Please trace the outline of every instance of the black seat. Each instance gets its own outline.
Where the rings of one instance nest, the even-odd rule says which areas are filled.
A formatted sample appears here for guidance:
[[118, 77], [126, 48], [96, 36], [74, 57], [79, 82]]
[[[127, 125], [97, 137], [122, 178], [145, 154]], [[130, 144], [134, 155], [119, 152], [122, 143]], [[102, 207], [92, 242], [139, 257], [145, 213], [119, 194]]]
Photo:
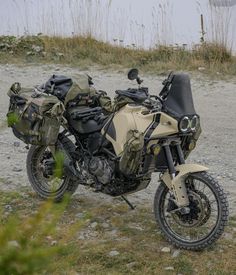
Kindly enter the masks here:
[[133, 89], [121, 90], [117, 90], [116, 93], [118, 96], [127, 97], [131, 99], [135, 102], [139, 103], [143, 103], [148, 97], [148, 88], [140, 88], [138, 89]]

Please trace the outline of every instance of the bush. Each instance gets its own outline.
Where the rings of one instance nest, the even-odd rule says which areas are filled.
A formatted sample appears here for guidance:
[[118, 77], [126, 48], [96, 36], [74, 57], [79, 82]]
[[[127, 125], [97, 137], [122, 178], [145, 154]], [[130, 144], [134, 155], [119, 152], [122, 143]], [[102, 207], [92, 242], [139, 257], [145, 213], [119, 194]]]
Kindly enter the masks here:
[[230, 51], [224, 46], [216, 43], [203, 43], [201, 47], [198, 49], [197, 54], [197, 58], [202, 59], [207, 62], [209, 63], [212, 62], [218, 62], [222, 63], [231, 61], [232, 59], [232, 55]]
[[10, 218], [5, 224], [1, 225], [0, 232], [0, 274], [8, 275], [9, 274], [36, 274], [34, 273], [44, 271], [57, 253], [63, 249], [59, 246], [52, 246], [52, 243], [48, 243], [46, 236], [53, 234], [55, 231], [55, 227], [63, 212], [67, 204], [68, 200], [66, 200], [61, 204], [54, 204], [50, 201], [43, 204], [35, 216], [22, 220], [16, 216]]

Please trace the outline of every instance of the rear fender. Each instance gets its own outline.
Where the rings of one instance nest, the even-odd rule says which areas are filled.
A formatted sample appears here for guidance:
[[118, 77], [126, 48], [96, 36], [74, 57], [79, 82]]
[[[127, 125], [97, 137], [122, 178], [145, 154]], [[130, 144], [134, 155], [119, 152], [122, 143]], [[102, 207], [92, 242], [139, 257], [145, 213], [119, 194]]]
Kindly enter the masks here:
[[173, 191], [175, 197], [176, 203], [179, 207], [184, 207], [189, 205], [189, 200], [187, 194], [185, 183], [185, 180], [189, 174], [206, 171], [208, 170], [208, 168], [200, 165], [194, 164], [183, 164], [175, 167], [175, 168], [178, 173], [172, 180], [171, 176], [168, 171], [164, 173], [161, 177], [161, 180], [166, 184], [169, 189]]

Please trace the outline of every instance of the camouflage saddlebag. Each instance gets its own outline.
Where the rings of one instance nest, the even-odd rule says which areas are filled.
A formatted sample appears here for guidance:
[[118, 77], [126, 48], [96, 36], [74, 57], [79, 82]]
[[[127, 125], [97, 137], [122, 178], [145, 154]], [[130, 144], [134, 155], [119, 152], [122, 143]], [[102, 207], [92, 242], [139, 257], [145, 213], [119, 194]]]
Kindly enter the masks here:
[[144, 134], [136, 130], [130, 130], [128, 133], [127, 137], [127, 141], [124, 146], [124, 150], [120, 161], [119, 167], [121, 172], [127, 176], [133, 175], [137, 173], [140, 163], [142, 156], [142, 152], [144, 144]]
[[62, 116], [64, 112], [64, 107], [63, 103], [59, 101], [57, 97], [38, 92], [32, 89], [27, 89], [21, 88], [19, 83], [13, 84], [8, 93], [8, 95], [10, 98], [10, 102], [9, 109], [7, 114], [8, 126], [11, 127], [15, 136], [27, 144], [38, 145], [53, 145], [56, 143], [60, 127]]
[[67, 76], [58, 75], [54, 75], [44, 84], [40, 88], [49, 94], [56, 96], [59, 100], [63, 102], [65, 107], [72, 106], [76, 104], [76, 106], [88, 106], [93, 103], [94, 97], [96, 93], [95, 89], [91, 86], [90, 82], [90, 78], [86, 75], [78, 74], [75, 78], [75, 82], [70, 78], [65, 77]]

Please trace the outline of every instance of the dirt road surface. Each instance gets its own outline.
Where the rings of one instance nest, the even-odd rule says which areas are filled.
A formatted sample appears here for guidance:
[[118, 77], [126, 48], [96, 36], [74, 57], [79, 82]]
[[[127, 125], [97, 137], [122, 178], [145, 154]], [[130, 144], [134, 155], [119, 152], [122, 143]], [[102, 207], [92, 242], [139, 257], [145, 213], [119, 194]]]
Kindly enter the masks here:
[[[194, 74], [192, 77], [192, 86], [196, 110], [200, 114], [203, 131], [197, 146], [188, 161], [198, 163], [209, 167], [212, 175], [220, 182], [228, 194], [230, 205], [231, 215], [236, 215], [236, 123], [236, 78], [227, 81], [219, 80], [212, 80], [202, 74]], [[21, 82], [23, 87], [32, 87], [38, 84], [44, 83], [52, 74], [61, 74], [76, 78], [76, 74], [82, 72], [77, 68], [73, 68], [60, 66], [46, 65], [41, 66], [37, 65], [24, 66], [6, 65], [1, 65], [0, 68], [0, 173], [0, 190], [10, 190], [15, 191], [30, 187], [27, 177], [26, 170], [26, 159], [27, 151], [24, 144], [16, 139], [9, 128], [4, 125], [5, 117], [8, 107], [9, 98], [6, 93], [13, 82]], [[86, 72], [93, 76], [94, 81], [96, 88], [106, 90], [110, 96], [115, 96], [115, 89], [123, 89], [137, 85], [127, 79], [125, 72], [116, 72], [102, 71], [95, 68]], [[154, 175], [150, 186], [145, 190], [129, 196], [130, 200], [137, 205], [140, 204], [152, 204], [155, 191], [157, 187], [158, 175]], [[150, 76], [143, 74], [144, 86], [148, 86], [151, 94], [156, 94], [160, 91], [164, 77], [156, 76]], [[89, 196], [103, 200], [111, 200], [113, 199], [101, 194], [90, 192]], [[88, 191], [84, 187], [79, 187], [77, 192], [88, 195]]]

